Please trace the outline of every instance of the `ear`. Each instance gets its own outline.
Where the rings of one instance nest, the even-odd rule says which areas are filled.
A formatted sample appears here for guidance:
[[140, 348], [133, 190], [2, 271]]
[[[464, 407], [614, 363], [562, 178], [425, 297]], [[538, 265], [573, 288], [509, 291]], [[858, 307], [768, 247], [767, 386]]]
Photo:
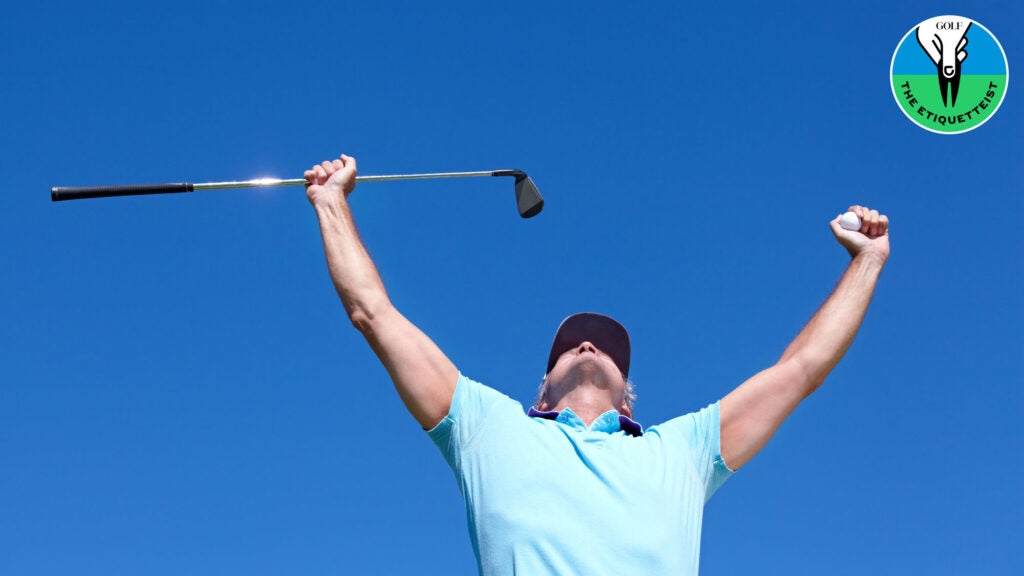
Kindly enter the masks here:
[[538, 411], [548, 411], [550, 410], [548, 402], [545, 400], [546, 401], [541, 401], [536, 407]]
[[624, 402], [623, 405], [618, 409], [619, 413], [626, 416], [631, 419], [633, 418], [632, 412], [629, 406]]

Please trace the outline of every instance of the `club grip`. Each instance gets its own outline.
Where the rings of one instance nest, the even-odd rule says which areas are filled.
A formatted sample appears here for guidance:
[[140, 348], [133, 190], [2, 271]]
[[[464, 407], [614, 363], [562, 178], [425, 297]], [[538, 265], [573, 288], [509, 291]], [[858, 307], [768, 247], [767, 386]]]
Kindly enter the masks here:
[[193, 192], [193, 183], [166, 183], [162, 184], [145, 184], [110, 186], [62, 187], [51, 187], [51, 201], [57, 201], [104, 197], [138, 195], [187, 192]]

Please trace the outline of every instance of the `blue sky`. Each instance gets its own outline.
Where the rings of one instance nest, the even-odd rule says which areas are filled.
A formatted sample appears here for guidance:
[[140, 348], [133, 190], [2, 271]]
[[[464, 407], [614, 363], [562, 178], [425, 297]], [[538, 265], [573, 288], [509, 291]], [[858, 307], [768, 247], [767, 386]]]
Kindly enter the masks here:
[[[586, 309], [614, 315], [631, 330], [638, 419], [648, 426], [715, 401], [774, 360], [827, 296], [848, 261], [826, 223], [852, 203], [876, 207], [891, 217], [893, 253], [858, 339], [826, 384], [789, 419], [766, 449], [717, 493], [705, 510], [702, 574], [1018, 574], [1022, 569], [1024, 364], [1021, 116], [1013, 70], [1023, 60], [1017, 27], [1024, 13], [1016, 2], [874, 3], [587, 3], [211, 2], [12, 5], [5, 10], [0, 59], [5, 191], [1, 196], [0, 390], [0, 574], [473, 574], [475, 567], [457, 486], [438, 452], [403, 408], [371, 351], [349, 325], [328, 278], [314, 215], [301, 190], [235, 191], [50, 203], [50, 186], [297, 177], [313, 163], [345, 153], [358, 157], [361, 174], [518, 168], [528, 171], [548, 200], [543, 214], [525, 222], [516, 216], [507, 181], [491, 179], [360, 185], [352, 199], [359, 226], [396, 305], [434, 339], [464, 372], [528, 404], [543, 373], [552, 334], [563, 316]], [[996, 116], [972, 133], [946, 137], [917, 128], [900, 112], [887, 82], [893, 49], [917, 22], [947, 12], [977, 19], [1001, 40], [1012, 72], [1007, 97]]]

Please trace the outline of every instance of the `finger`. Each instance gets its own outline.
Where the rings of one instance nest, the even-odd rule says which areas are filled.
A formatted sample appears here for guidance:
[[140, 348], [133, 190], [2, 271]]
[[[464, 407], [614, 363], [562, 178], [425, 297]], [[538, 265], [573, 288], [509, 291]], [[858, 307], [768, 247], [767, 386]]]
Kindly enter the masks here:
[[879, 230], [878, 235], [884, 235], [888, 234], [889, 221], [887, 216], [883, 214], [879, 218]]
[[868, 214], [868, 218], [870, 223], [869, 230], [869, 234], [872, 238], [878, 236], [878, 226], [879, 214], [877, 210], [870, 210]]
[[862, 234], [869, 235], [871, 230], [871, 218], [870, 210], [865, 207], [864, 211], [864, 215], [862, 218], [862, 225], [860, 231]]
[[864, 215], [864, 211], [862, 206], [857, 205], [853, 205], [848, 208], [847, 212], [852, 212], [858, 216], [862, 223], [863, 228]]
[[334, 173], [335, 169], [330, 161], [323, 161], [321, 164], [328, 178]]
[[865, 235], [869, 233], [870, 229], [870, 211], [867, 207], [863, 206], [857, 206], [857, 211], [858, 215], [861, 220], [861, 226], [857, 231]]
[[342, 154], [340, 158], [344, 161], [346, 167], [350, 167], [353, 171], [357, 171], [356, 158]]
[[340, 159], [336, 159], [332, 161], [332, 165], [336, 171], [342, 170], [346, 167], [345, 166], [344, 162]]
[[315, 173], [312, 169], [304, 171], [304, 177], [307, 181], [307, 185], [315, 184]]
[[318, 184], [322, 184], [326, 180], [327, 176], [324, 169], [321, 165], [317, 165], [312, 168], [315, 173]]

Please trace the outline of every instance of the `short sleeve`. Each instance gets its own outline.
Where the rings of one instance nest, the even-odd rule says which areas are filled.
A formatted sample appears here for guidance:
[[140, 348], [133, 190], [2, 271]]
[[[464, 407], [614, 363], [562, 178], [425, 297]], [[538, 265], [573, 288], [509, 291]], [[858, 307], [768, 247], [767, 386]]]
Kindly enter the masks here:
[[732, 475], [733, 471], [727, 467], [720, 453], [720, 429], [719, 406], [716, 402], [699, 411], [678, 417], [658, 426], [663, 433], [671, 430], [681, 438], [698, 477], [703, 480], [705, 489], [705, 502], [710, 499], [716, 490]]
[[[457, 471], [461, 453], [473, 440], [487, 423], [490, 412], [498, 405], [514, 401], [497, 391], [460, 374], [448, 413], [434, 428], [427, 431], [428, 435], [441, 451], [450, 466]], [[521, 413], [521, 405], [515, 404]]]

